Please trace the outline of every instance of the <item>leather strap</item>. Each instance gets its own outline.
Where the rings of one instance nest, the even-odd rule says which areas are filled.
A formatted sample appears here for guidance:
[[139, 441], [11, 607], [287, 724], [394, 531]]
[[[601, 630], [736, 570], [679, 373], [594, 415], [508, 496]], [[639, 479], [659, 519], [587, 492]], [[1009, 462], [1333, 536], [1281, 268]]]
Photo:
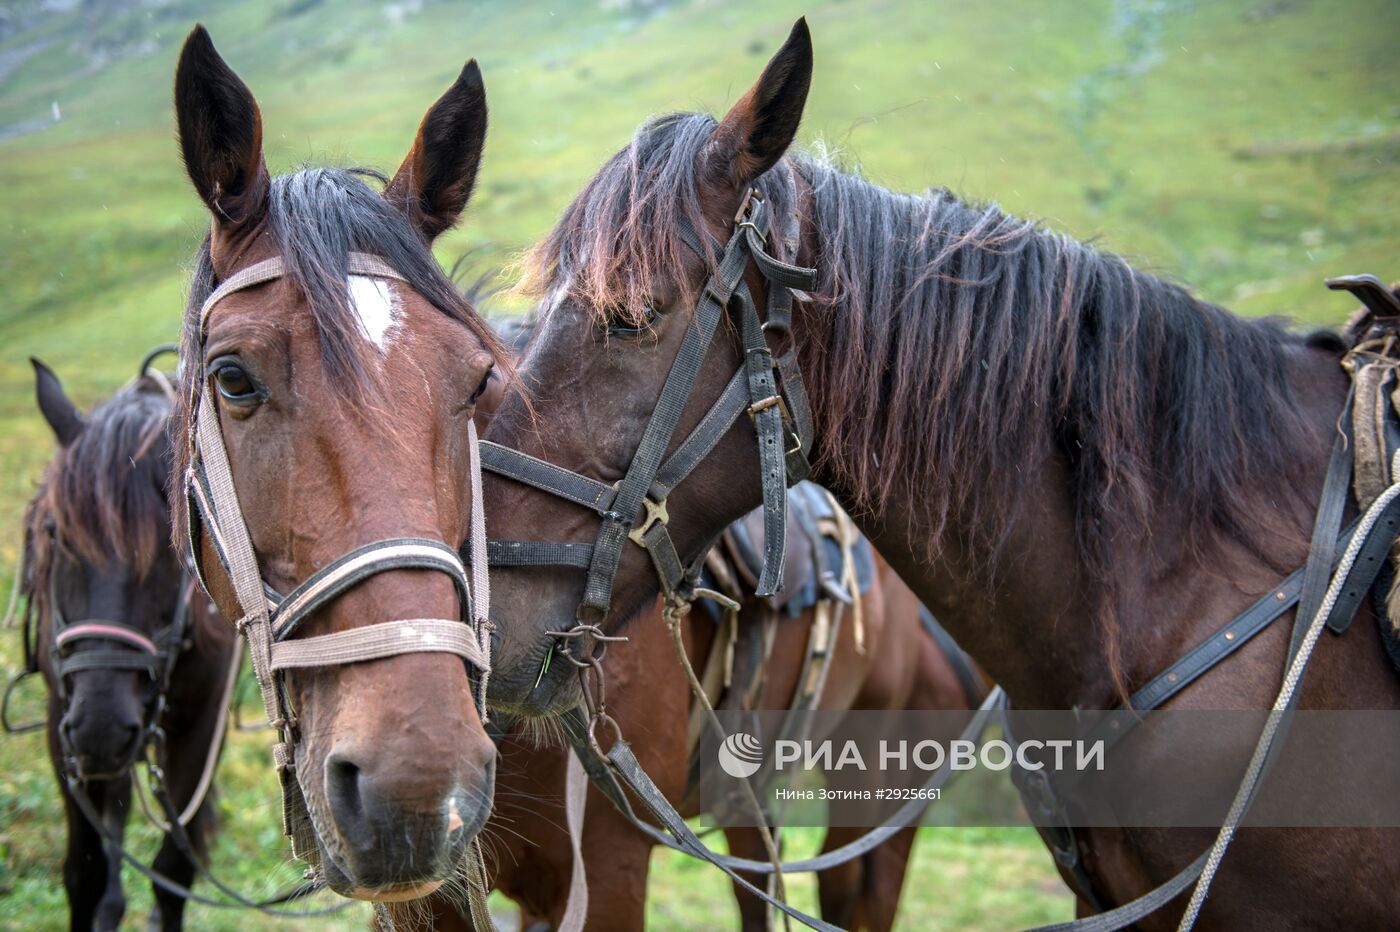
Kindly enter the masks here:
[[[783, 874], [821, 872], [848, 862], [873, 850], [907, 827], [916, 823], [929, 804], [926, 799], [910, 799], [879, 826], [845, 845], [810, 858], [781, 862], [776, 866], [770, 861], [741, 858], [710, 851], [702, 857], [675, 836], [641, 819], [632, 806], [622, 786], [636, 791], [627, 775], [611, 767], [609, 759], [599, 756], [587, 741], [587, 725], [578, 709], [563, 718], [566, 735], [587, 776], [633, 825], [657, 843], [730, 870], [765, 875], [780, 869]], [[980, 737], [991, 720], [1002, 694], [999, 686], [990, 691], [957, 740], [974, 740]], [[920, 789], [925, 792], [943, 788], [952, 776], [950, 760], [929, 776]]]
[[771, 895], [742, 876], [713, 854], [688, 826], [642, 769], [625, 741], [617, 740], [606, 756], [612, 767], [626, 782], [633, 792], [672, 835], [686, 852], [719, 868], [738, 886], [789, 916], [820, 932], [842, 932], [838, 927], [806, 913]]
[[[805, 455], [811, 444], [811, 413], [791, 347], [780, 361], [774, 361], [767, 334], [789, 335], [793, 288], [814, 288], [815, 271], [788, 264], [764, 252], [764, 200], [755, 192], [746, 198], [727, 245], [709, 236], [709, 250], [684, 221], [677, 228], [682, 241], [704, 258], [718, 257], [624, 479], [611, 486], [540, 459], [487, 442], [481, 444], [484, 468], [598, 513], [602, 521], [593, 545], [539, 541], [490, 541], [486, 546], [491, 559], [499, 565], [531, 566], [550, 565], [586, 568], [588, 576], [576, 617], [581, 624], [607, 613], [624, 541], [629, 538], [648, 551], [664, 595], [683, 594], [693, 583], [691, 568], [684, 565], [666, 527], [665, 501], [670, 492], [703, 461], [746, 408], [751, 414], [758, 439], [764, 504], [765, 550], [758, 595], [771, 596], [780, 588], [786, 531], [786, 486], [805, 477], [810, 468]], [[732, 307], [737, 311], [745, 360], [711, 408], [669, 456], [665, 456], [722, 316]], [[760, 320], [743, 275], [751, 259], [770, 281], [767, 323]]]

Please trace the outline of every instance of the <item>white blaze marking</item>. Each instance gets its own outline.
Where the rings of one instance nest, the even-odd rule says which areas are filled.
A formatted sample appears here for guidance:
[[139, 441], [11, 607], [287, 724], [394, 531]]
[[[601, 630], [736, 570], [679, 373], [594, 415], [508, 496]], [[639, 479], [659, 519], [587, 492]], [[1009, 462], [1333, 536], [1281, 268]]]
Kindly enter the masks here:
[[356, 309], [364, 336], [382, 352], [386, 350], [390, 341], [390, 333], [399, 323], [399, 307], [388, 282], [383, 280], [365, 276], [351, 276], [347, 279], [352, 306]]

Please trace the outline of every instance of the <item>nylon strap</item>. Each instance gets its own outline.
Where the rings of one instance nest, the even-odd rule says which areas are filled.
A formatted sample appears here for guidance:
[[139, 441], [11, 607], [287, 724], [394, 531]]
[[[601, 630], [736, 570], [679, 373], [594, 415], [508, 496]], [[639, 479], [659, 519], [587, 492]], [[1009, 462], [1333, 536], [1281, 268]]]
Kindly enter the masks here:
[[571, 752], [568, 757], [566, 773], [565, 806], [565, 816], [571, 852], [571, 872], [570, 887], [558, 932], [582, 932], [587, 918], [589, 898], [586, 870], [582, 849], [582, 837], [587, 796], [588, 782], [582, 763], [576, 753]]
[[371, 576], [384, 572], [405, 568], [438, 570], [451, 578], [464, 605], [470, 606], [471, 598], [464, 566], [456, 550], [438, 541], [418, 538], [391, 538], [365, 545], [343, 556], [315, 573], [284, 599], [271, 618], [275, 641], [285, 641], [301, 622], [347, 590]]
[[337, 633], [273, 643], [271, 669], [276, 670], [342, 665], [409, 653], [432, 652], [454, 653], [479, 669], [484, 668], [487, 662], [477, 638], [469, 627], [456, 620], [440, 619], [404, 619], [362, 626]]

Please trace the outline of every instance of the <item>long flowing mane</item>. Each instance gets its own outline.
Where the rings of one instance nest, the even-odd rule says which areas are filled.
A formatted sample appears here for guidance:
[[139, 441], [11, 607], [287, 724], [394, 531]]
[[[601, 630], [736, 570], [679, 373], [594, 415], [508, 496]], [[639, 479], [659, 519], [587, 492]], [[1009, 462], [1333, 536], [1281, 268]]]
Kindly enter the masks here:
[[[1165, 502], [1183, 524], [1178, 555], [1195, 553], [1220, 532], [1248, 542], [1261, 517], [1247, 485], [1264, 477], [1291, 478], [1298, 467], [1291, 452], [1315, 432], [1304, 421], [1287, 378], [1288, 356], [1304, 342], [1273, 320], [1244, 320], [1104, 251], [938, 189], [919, 196], [892, 192], [813, 157], [794, 155], [757, 180], [775, 223], [801, 203], [816, 228], [820, 286], [799, 322], [803, 373], [818, 398], [823, 465], [870, 507], [901, 491], [927, 521], [934, 542], [954, 515], [996, 554], [1024, 501], [1023, 475], [1056, 450], [1070, 466], [1079, 549], [1089, 571], [1111, 591], [1114, 547], [1143, 538]], [[543, 295], [569, 294], [586, 306], [616, 314], [667, 281], [687, 250], [675, 230], [681, 217], [699, 227], [701, 208], [696, 170], [716, 123], [710, 116], [685, 114], [651, 120], [597, 173], [527, 260], [527, 287]], [[767, 242], [782, 246], [782, 231], [774, 229]], [[812, 197], [798, 198], [804, 182]]]
[[[423, 236], [367, 181], [385, 183], [385, 176], [371, 170], [312, 167], [271, 179], [266, 222], [292, 283], [304, 293], [319, 338], [323, 361], [344, 395], [368, 403], [378, 387], [376, 367], [370, 364], [369, 349], [350, 299], [347, 273], [349, 253], [364, 252], [380, 257], [403, 276], [410, 287], [442, 313], [466, 326], [496, 359], [498, 369], [508, 381], [513, 376], [512, 358], [471, 303], [472, 292], [461, 293], [439, 266]], [[200, 307], [219, 283], [214, 272], [207, 237], [196, 255], [184, 319], [181, 358], [186, 366], [202, 367], [202, 360], [196, 359]], [[171, 496], [180, 514], [175, 524], [176, 546], [185, 547], [182, 482], [189, 455], [186, 443], [176, 444]], [[181, 438], [189, 435], [192, 396], [186, 391], [181, 397], [176, 416]]]
[[49, 575], [53, 570], [54, 544], [62, 547], [78, 559], [97, 567], [123, 563], [137, 579], [146, 576], [167, 544], [165, 527], [169, 519], [164, 489], [170, 464], [169, 421], [172, 405], [162, 384], [148, 375], [129, 384], [92, 411], [79, 435], [54, 455], [25, 514], [28, 573], [24, 585], [31, 602], [47, 600]]

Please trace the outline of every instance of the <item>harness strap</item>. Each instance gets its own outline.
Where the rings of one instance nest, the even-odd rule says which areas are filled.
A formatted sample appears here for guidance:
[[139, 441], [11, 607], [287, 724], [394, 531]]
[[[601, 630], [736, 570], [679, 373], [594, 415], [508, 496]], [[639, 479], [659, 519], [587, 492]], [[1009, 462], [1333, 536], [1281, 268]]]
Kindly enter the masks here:
[[583, 766], [577, 754], [570, 752], [568, 759], [566, 773], [565, 806], [565, 819], [568, 832], [571, 854], [571, 870], [570, 887], [563, 915], [557, 932], [582, 932], [587, 916], [589, 898], [585, 864], [582, 849], [582, 836], [587, 795], [588, 782]]
[[[842, 932], [838, 927], [806, 913], [773, 896], [732, 869], [700, 840], [670, 804], [640, 766], [626, 741], [618, 739], [607, 754], [607, 761], [648, 809], [674, 837], [682, 850], [694, 857], [707, 861], [720, 869], [738, 886], [789, 916], [820, 932]], [[775, 866], [768, 864], [770, 871]]]
[[[741, 334], [750, 399], [749, 413], [757, 431], [761, 476], [765, 537], [763, 566], [754, 595], [760, 598], [772, 597], [781, 588], [786, 542], [787, 516], [787, 457], [786, 404], [778, 391], [775, 380], [773, 358], [752, 300], [746, 290], [739, 297], [742, 319]], [[751, 224], [757, 224], [761, 218], [762, 202], [758, 200], [753, 209]], [[743, 227], [750, 240], [750, 252], [757, 255], [753, 248], [754, 227]], [[800, 442], [794, 445], [800, 451]]]
[[442, 619], [404, 619], [368, 625], [330, 634], [273, 643], [270, 668], [276, 670], [332, 666], [366, 661], [402, 654], [426, 652], [442, 652], [457, 654], [479, 669], [488, 664], [476, 637], [470, 629], [459, 621]]
[[659, 469], [652, 486], [652, 496], [661, 501], [709, 455], [749, 404], [749, 394], [745, 374], [742, 369], [737, 371], [713, 406]]
[[121, 641], [151, 655], [159, 656], [161, 652], [155, 643], [143, 634], [125, 625], [112, 621], [87, 621], [67, 626], [55, 637], [55, 644], [60, 648], [76, 640], [88, 638], [96, 638]]
[[1298, 650], [1309, 622], [1315, 615], [1326, 592], [1337, 549], [1337, 537], [1347, 502], [1352, 473], [1354, 450], [1351, 433], [1351, 414], [1355, 400], [1355, 384], [1349, 390], [1340, 421], [1343, 426], [1334, 442], [1314, 524], [1299, 606], [1290, 641], [1290, 655]]
[[[781, 862], [776, 867], [772, 862], [719, 854], [700, 843], [710, 853], [701, 856], [675, 836], [641, 819], [631, 804], [623, 786], [637, 792], [628, 774], [611, 766], [611, 752], [605, 758], [589, 745], [583, 711], [576, 709], [562, 719], [566, 734], [587, 776], [594, 784], [636, 828], [657, 843], [729, 870], [766, 875], [780, 868], [783, 873], [816, 873], [844, 864], [873, 850], [910, 825], [915, 824], [928, 805], [927, 800], [913, 799], [906, 802], [879, 826], [845, 845], [809, 858]], [[990, 723], [1002, 693], [996, 686], [979, 707], [957, 740], [976, 740]], [[922, 790], [942, 789], [952, 777], [951, 762], [946, 761], [922, 786]], [[663, 797], [666, 806], [675, 811]]]
[[[694, 230], [682, 220], [677, 231], [687, 246], [706, 259], [718, 255], [716, 266], [697, 300], [695, 311], [625, 477], [613, 486], [526, 454], [485, 441], [482, 452], [483, 464], [492, 471], [596, 512], [603, 519], [593, 545], [539, 541], [488, 541], [485, 547], [493, 564], [521, 566], [553, 565], [586, 568], [588, 575], [577, 616], [580, 623], [607, 613], [625, 538], [648, 550], [664, 595], [682, 594], [693, 582], [667, 530], [666, 496], [712, 451], [743, 410], [749, 410], [758, 439], [765, 520], [765, 550], [758, 595], [769, 598], [780, 589], [785, 549], [787, 486], [805, 478], [810, 469], [806, 456], [812, 441], [812, 417], [792, 347], [775, 361], [766, 336], [770, 331], [786, 338], [790, 331], [793, 287], [814, 288], [817, 273], [776, 259], [764, 252], [764, 199], [753, 191], [744, 201], [727, 245], [709, 235], [712, 249], [706, 252]], [[732, 305], [737, 305], [744, 361], [709, 410], [669, 456], [664, 455], [687, 404], [720, 319]], [[767, 324], [760, 320], [743, 275], [751, 258], [770, 280]]]
[[[1281, 714], [1295, 707], [1304, 672], [1322, 630], [1334, 608], [1347, 593], [1359, 598], [1356, 591], [1364, 580], [1361, 594], [1370, 587], [1395, 537], [1400, 518], [1400, 481], [1385, 490], [1371, 505], [1363, 515], [1358, 533], [1347, 546], [1340, 570], [1335, 574], [1318, 610], [1306, 623], [1300, 644], [1292, 654], [1283, 683], [1227, 817], [1210, 851], [1199, 880], [1179, 926], [1180, 932], [1188, 932], [1193, 926], [1224, 855], [1280, 744], [1278, 739], [1287, 734], [1287, 718]], [[1396, 452], [1392, 475], [1400, 464], [1400, 451]], [[1384, 547], [1370, 547], [1378, 539]], [[1382, 534], [1372, 533], [1383, 528]]]
[[428, 569], [443, 572], [451, 578], [464, 605], [471, 606], [471, 597], [465, 569], [457, 551], [440, 541], [417, 538], [389, 538], [362, 546], [337, 559], [312, 575], [284, 599], [273, 614], [271, 621], [275, 641], [285, 641], [304, 620], [353, 586], [374, 575], [399, 569]]
[[[182, 853], [216, 889], [230, 897], [233, 902], [206, 897], [156, 871], [131, 854], [105, 823], [80, 782], [70, 775], [65, 775], [69, 796], [92, 827], [99, 833], [107, 850], [115, 853], [154, 885], [184, 900], [215, 908], [228, 909], [247, 908], [256, 910], [267, 915], [294, 918], [307, 918], [333, 915], [349, 907], [354, 901], [344, 900], [330, 906], [304, 910], [274, 910], [271, 906], [307, 895], [321, 888], [315, 883], [304, 883], [290, 891], [264, 900], [248, 899], [218, 880], [203, 863], [187, 835], [177, 821], [170, 835]], [[174, 808], [166, 794], [158, 794], [157, 798], [169, 814]]]
[[[230, 652], [230, 658], [226, 671], [215, 726], [206, 750], [205, 761], [198, 781], [190, 799], [175, 817], [177, 825], [187, 826], [202, 806], [212, 786], [214, 773], [221, 753], [241, 662], [241, 653], [235, 645]], [[148, 806], [139, 781], [133, 781], [141, 805], [148, 819], [162, 832], [172, 832], [171, 823], [153, 813]], [[157, 752], [163, 751], [163, 745], [157, 745]], [[169, 805], [168, 810], [173, 811], [174, 807]], [[165, 765], [159, 765], [163, 771]]]
[[567, 566], [586, 570], [592, 564], [593, 544], [548, 542], [542, 541], [515, 541], [489, 540], [487, 546], [488, 563], [492, 566]]
[[[1303, 575], [1302, 589], [1284, 680], [1232, 805], [1212, 847], [1166, 883], [1122, 907], [1084, 919], [1038, 928], [1032, 932], [1107, 932], [1133, 924], [1166, 904], [1197, 880], [1197, 886], [1178, 927], [1184, 932], [1193, 926], [1226, 849], [1282, 745], [1290, 723], [1287, 714], [1296, 704], [1301, 680], [1322, 628], [1354, 613], [1375, 579], [1400, 528], [1400, 483], [1391, 486], [1341, 538], [1344, 553], [1334, 567], [1335, 543], [1311, 550]], [[1350, 443], [1345, 435], [1335, 444], [1315, 523], [1314, 544], [1318, 543], [1317, 529], [1341, 517], [1349, 479]], [[1285, 606], [1272, 614], [1260, 612], [1260, 629], [1286, 611], [1288, 579], [1271, 597]], [[1320, 577], [1325, 590], [1318, 597], [1308, 583]], [[1193, 679], [1226, 655], [1228, 650], [1194, 672]], [[1304, 614], [1307, 606], [1313, 606], [1312, 615]], [[1314, 568], [1321, 562], [1321, 573]]]
[[608, 512], [617, 496], [616, 488], [516, 450], [488, 441], [481, 441], [481, 461], [484, 468], [508, 476], [518, 481], [594, 511], [601, 515]]
[[718, 324], [743, 274], [749, 259], [745, 238], [734, 236], [726, 248], [699, 301], [695, 314], [669, 371], [653, 414], [647, 425], [626, 475], [620, 483], [611, 511], [605, 514], [594, 546], [594, 557], [579, 610], [580, 620], [590, 612], [602, 617], [610, 608], [613, 583], [633, 516], [639, 513], [690, 395]]
[[[1243, 612], [1222, 626], [1134, 693], [1124, 707], [1143, 712], [1154, 710], [1209, 671], [1298, 604], [1306, 569], [1301, 567]], [[1102, 740], [1107, 751], [1130, 732], [1136, 719], [1103, 718], [1084, 738], [1089, 742]], [[1356, 522], [1352, 522], [1342, 532], [1337, 545], [1345, 549], [1356, 529]], [[1335, 562], [1328, 570], [1329, 575], [1335, 567]]]
[[161, 662], [160, 655], [138, 654], [128, 650], [114, 650], [94, 649], [79, 652], [63, 658], [58, 662], [56, 672], [61, 677], [87, 670], [127, 670], [144, 672], [155, 678]]

